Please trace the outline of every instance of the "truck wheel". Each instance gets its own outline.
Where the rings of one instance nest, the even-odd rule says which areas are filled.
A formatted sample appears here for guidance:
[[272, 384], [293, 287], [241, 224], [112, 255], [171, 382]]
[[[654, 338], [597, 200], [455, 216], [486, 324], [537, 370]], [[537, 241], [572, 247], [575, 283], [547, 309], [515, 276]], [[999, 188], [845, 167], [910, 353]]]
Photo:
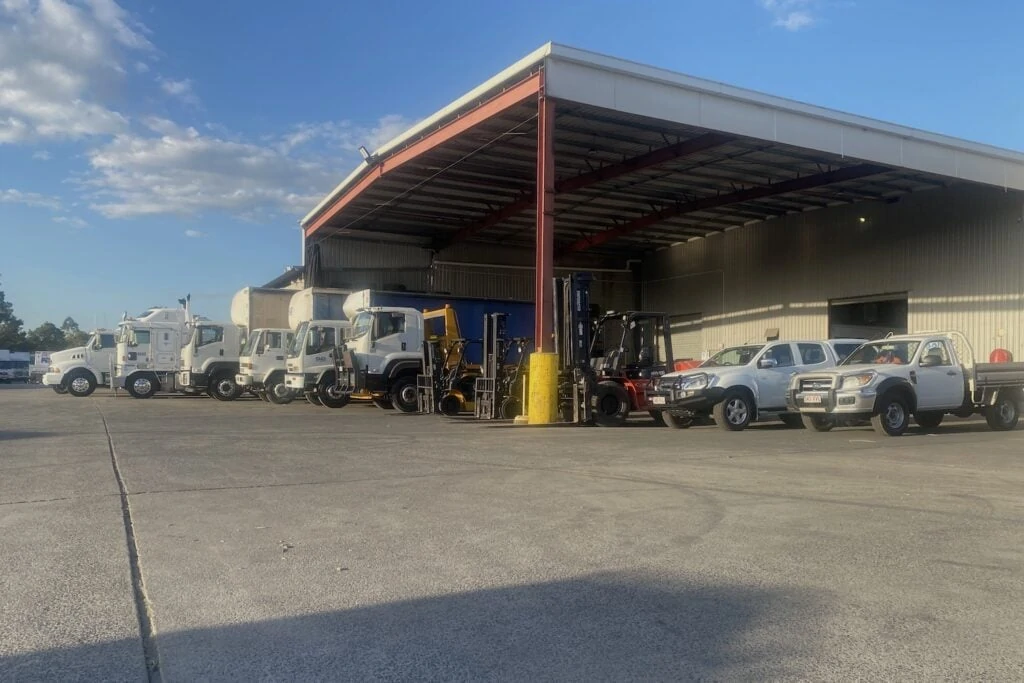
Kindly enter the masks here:
[[616, 427], [624, 425], [626, 421], [631, 408], [629, 395], [625, 388], [613, 381], [603, 381], [598, 384], [592, 402], [593, 414], [595, 424], [602, 427]]
[[694, 425], [694, 418], [679, 415], [675, 415], [667, 411], [661, 411], [660, 418], [663, 423], [668, 427], [675, 429], [687, 429]]
[[66, 381], [67, 392], [75, 397], [86, 397], [90, 395], [95, 391], [97, 384], [93, 375], [88, 370], [80, 370], [71, 374]]
[[1013, 393], [1005, 393], [1001, 392], [995, 404], [987, 408], [985, 412], [986, 420], [991, 429], [997, 431], [1011, 431], [1017, 426], [1020, 415], [1019, 396]]
[[208, 392], [211, 397], [221, 401], [232, 401], [238, 398], [244, 390], [236, 384], [233, 376], [226, 373], [216, 374], [212, 379]]
[[143, 374], [137, 374], [129, 377], [125, 385], [126, 389], [131, 396], [138, 399], [147, 399], [153, 396], [160, 388], [159, 382], [154, 376]]
[[804, 424], [800, 415], [796, 414], [783, 414], [779, 416], [782, 423], [787, 427], [793, 429], [800, 429], [804, 428]]
[[871, 424], [876, 433], [895, 437], [903, 435], [909, 426], [910, 414], [907, 402], [902, 396], [892, 395], [883, 398], [879, 404], [880, 408], [879, 412], [871, 418]]
[[383, 410], [392, 410], [395, 408], [390, 401], [386, 399], [381, 399], [375, 398], [370, 402], [375, 406]]
[[832, 430], [836, 425], [833, 419], [823, 415], [809, 414], [803, 414], [799, 416], [802, 424], [806, 429], [818, 432], [827, 432]]
[[389, 392], [391, 397], [393, 407], [397, 410], [406, 413], [414, 413], [418, 412], [418, 392], [416, 384], [416, 377], [412, 375], [406, 375], [397, 378], [391, 387]]
[[53, 385], [51, 388], [59, 395], [63, 395], [68, 393], [67, 387], [62, 384], [60, 385]]
[[944, 417], [944, 414], [940, 412], [921, 412], [914, 415], [915, 422], [922, 428], [930, 430], [938, 428], [942, 422]]
[[311, 405], [318, 407], [324, 407], [319, 398], [318, 394], [315, 390], [313, 391], [304, 392], [305, 400]]
[[714, 420], [719, 427], [728, 431], [742, 431], [750, 424], [753, 413], [752, 399], [744, 392], [735, 390], [726, 393], [722, 401], [714, 406], [713, 411]]
[[350, 401], [350, 395], [340, 391], [333, 373], [329, 372], [324, 375], [320, 380], [316, 389], [316, 395], [322, 405], [328, 408], [337, 409], [345, 407]]
[[264, 392], [268, 401], [273, 404], [280, 405], [291, 403], [296, 398], [296, 392], [289, 388], [282, 382], [278, 380], [273, 380], [269, 385]]

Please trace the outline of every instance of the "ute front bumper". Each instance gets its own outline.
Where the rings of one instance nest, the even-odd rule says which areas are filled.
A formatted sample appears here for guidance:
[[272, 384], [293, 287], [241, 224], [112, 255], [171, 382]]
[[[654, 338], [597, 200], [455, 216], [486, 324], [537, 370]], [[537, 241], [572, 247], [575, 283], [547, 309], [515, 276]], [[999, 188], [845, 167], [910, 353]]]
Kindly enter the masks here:
[[646, 393], [648, 410], [668, 411], [689, 414], [705, 414], [710, 412], [714, 406], [722, 401], [725, 392], [724, 388], [716, 387], [692, 390], [685, 390], [668, 387], [660, 387], [656, 389], [648, 389]]

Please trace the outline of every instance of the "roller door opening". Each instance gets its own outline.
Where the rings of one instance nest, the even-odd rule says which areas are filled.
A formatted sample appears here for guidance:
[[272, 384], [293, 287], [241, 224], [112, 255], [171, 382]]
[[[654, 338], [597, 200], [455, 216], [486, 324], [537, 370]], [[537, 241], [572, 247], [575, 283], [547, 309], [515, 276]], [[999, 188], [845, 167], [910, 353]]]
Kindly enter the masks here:
[[908, 298], [906, 294], [890, 294], [829, 301], [829, 338], [854, 338], [875, 339], [884, 337], [889, 334], [906, 334], [908, 330]]
[[701, 360], [703, 351], [702, 324], [703, 317], [702, 313], [675, 314], [668, 317], [673, 351], [673, 356], [676, 361], [691, 360]]

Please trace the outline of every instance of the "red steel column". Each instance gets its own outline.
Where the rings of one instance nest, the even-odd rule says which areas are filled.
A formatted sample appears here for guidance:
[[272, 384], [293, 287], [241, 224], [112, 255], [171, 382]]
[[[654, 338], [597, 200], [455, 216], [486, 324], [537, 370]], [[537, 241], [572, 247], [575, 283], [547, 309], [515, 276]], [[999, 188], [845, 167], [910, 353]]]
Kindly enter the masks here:
[[536, 245], [535, 268], [535, 344], [537, 352], [553, 352], [553, 276], [555, 171], [553, 142], [555, 119], [555, 102], [546, 97], [542, 72], [541, 86], [538, 96], [537, 164], [536, 179]]

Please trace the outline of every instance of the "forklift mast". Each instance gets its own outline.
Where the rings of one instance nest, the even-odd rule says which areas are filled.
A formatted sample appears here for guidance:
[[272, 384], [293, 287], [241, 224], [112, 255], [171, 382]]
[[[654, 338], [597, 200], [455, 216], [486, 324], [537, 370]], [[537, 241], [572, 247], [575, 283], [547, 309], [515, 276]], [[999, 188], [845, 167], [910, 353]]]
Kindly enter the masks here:
[[596, 375], [590, 361], [590, 352], [592, 344], [592, 321], [590, 297], [590, 287], [593, 277], [589, 272], [579, 272], [564, 278], [555, 278], [554, 289], [554, 321], [555, 347], [559, 357], [560, 370], [558, 385], [558, 399], [560, 419], [565, 422], [588, 424], [592, 421], [592, 398], [596, 385]]

